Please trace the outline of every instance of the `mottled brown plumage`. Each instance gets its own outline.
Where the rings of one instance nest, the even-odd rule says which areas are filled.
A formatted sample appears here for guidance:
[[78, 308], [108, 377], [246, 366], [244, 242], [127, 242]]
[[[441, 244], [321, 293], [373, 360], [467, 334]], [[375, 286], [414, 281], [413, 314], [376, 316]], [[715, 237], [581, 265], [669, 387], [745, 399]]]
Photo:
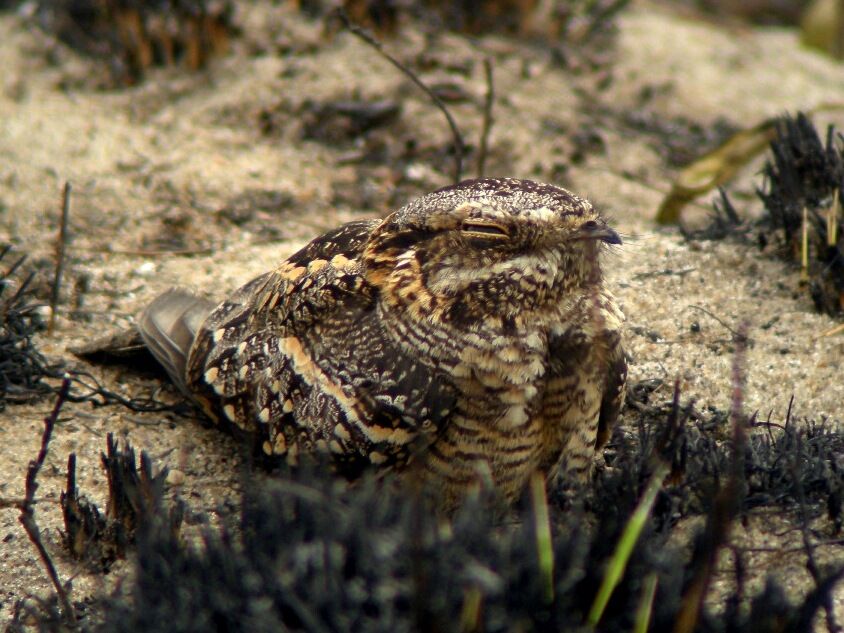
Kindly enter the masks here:
[[213, 417], [259, 435], [266, 453], [282, 455], [294, 463], [302, 452], [323, 451], [332, 455], [338, 467], [354, 472], [366, 464], [401, 469], [411, 460], [420, 466], [406, 471], [432, 484], [449, 508], [480, 478], [490, 480], [506, 499], [515, 499], [534, 470], [587, 476], [595, 448], [604, 442], [620, 408], [627, 369], [620, 340], [621, 312], [603, 281], [599, 258], [604, 243], [617, 244], [621, 241], [588, 202], [558, 187], [523, 180], [487, 179], [464, 182], [426, 195], [382, 220], [351, 222], [314, 240], [275, 270], [251, 281], [214, 309], [180, 290], [166, 293], [149, 307], [138, 324], [141, 334], [180, 386]]

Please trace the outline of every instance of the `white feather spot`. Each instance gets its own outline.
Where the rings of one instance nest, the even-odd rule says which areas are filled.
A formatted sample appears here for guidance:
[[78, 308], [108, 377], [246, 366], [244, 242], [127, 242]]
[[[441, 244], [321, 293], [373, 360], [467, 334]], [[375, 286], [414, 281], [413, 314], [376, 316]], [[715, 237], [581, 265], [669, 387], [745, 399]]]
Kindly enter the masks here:
[[348, 442], [351, 438], [350, 434], [342, 424], [338, 424], [333, 428], [334, 435], [341, 439]]
[[307, 269], [308, 273], [314, 273], [320, 271], [328, 265], [328, 261], [324, 259], [315, 259], [308, 263]]
[[523, 426], [528, 420], [528, 416], [523, 406], [511, 406], [500, 420], [500, 425], [506, 429], [514, 429]]
[[350, 260], [341, 254], [336, 254], [331, 260], [332, 266], [340, 270], [344, 269], [350, 264]]
[[523, 211], [526, 217], [546, 222], [554, 220], [557, 216], [551, 209], [545, 206], [533, 209], [524, 209]]

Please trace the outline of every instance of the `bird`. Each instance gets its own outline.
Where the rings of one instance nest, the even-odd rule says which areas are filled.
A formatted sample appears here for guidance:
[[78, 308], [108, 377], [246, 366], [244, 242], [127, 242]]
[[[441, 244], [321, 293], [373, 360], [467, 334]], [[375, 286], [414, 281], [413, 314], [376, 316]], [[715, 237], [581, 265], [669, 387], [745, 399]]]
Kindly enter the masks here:
[[514, 503], [536, 471], [551, 479], [588, 480], [596, 451], [604, 445], [618, 417], [625, 391], [627, 363], [622, 341], [623, 312], [602, 276], [602, 253], [623, 241], [590, 202], [558, 186], [509, 178], [471, 179], [428, 193], [381, 219], [353, 221], [319, 236], [274, 269], [254, 279], [217, 304], [175, 287], [151, 302], [136, 322], [140, 337], [180, 389], [218, 423], [247, 433], [265, 453], [296, 465], [305, 454], [327, 455], [332, 468], [353, 477], [368, 469], [398, 473], [435, 491], [443, 508], [454, 508], [480, 483], [489, 483], [504, 500]]

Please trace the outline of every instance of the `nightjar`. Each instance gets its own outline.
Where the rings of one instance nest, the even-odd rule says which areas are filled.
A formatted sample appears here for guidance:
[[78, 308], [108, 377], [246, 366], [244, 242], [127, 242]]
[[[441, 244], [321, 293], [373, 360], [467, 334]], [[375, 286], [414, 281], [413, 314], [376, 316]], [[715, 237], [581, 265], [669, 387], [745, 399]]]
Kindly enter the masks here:
[[478, 479], [488, 480], [508, 501], [517, 498], [533, 471], [586, 478], [590, 472], [594, 451], [605, 442], [623, 401], [627, 364], [621, 342], [622, 313], [603, 280], [600, 259], [606, 244], [621, 244], [619, 236], [587, 201], [559, 187], [516, 179], [481, 179], [461, 182], [421, 197], [382, 220], [354, 221], [320, 236], [275, 269], [251, 281], [217, 306], [174, 288], [153, 301], [137, 323], [144, 342], [177, 384], [217, 422], [237, 427], [257, 437], [264, 451], [295, 463], [303, 452], [328, 453], [339, 470], [354, 474], [367, 465], [402, 471], [437, 490], [445, 507], [453, 507]]

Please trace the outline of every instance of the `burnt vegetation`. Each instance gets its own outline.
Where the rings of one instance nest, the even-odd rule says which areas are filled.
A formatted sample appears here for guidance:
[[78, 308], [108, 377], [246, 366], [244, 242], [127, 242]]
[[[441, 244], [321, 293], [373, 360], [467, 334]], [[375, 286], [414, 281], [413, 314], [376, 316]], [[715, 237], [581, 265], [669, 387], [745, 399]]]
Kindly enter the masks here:
[[37, 295], [39, 285], [36, 280], [36, 271], [26, 266], [26, 257], [13, 252], [10, 246], [0, 247], [0, 320], [0, 412], [10, 403], [19, 403], [32, 401], [54, 391], [44, 379], [59, 376], [61, 371], [46, 359], [33, 342], [33, 336], [46, 328], [39, 309], [44, 304]]
[[109, 83], [120, 86], [137, 84], [152, 68], [180, 65], [194, 71], [201, 69], [213, 58], [227, 53], [234, 28], [231, 18], [233, 7], [229, 0], [157, 0], [150, 2], [131, 0], [43, 0], [35, 3], [35, 20], [43, 30], [54, 35], [65, 44], [95, 59], [101, 60], [108, 69]]
[[844, 195], [844, 138], [830, 126], [823, 142], [818, 132], [806, 116], [801, 114], [794, 119], [784, 118], [778, 129], [778, 138], [770, 145], [773, 156], [764, 169], [765, 183], [758, 194], [767, 209], [762, 228], [772, 234], [787, 259], [802, 261], [812, 297], [818, 310], [832, 314], [844, 314], [844, 214], [841, 209]]
[[844, 137], [831, 126], [821, 135], [807, 116], [801, 113], [794, 117], [784, 117], [778, 122], [776, 137], [770, 144], [770, 156], [763, 169], [763, 182], [756, 192], [764, 207], [763, 215], [757, 220], [747, 220], [740, 215], [727, 194], [722, 191], [720, 200], [715, 203], [712, 222], [705, 230], [686, 233], [690, 239], [736, 239], [746, 242], [756, 241], [761, 248], [772, 247], [780, 257], [800, 268], [802, 284], [806, 286], [818, 311], [838, 316], [844, 315], [844, 215], [842, 208], [844, 193]]
[[[202, 69], [212, 60], [223, 56], [229, 51], [232, 39], [241, 32], [236, 22], [236, 4], [230, 0], [157, 0], [150, 2], [135, 0], [38, 0], [25, 9], [37, 25], [66, 45], [104, 63], [107, 78], [102, 85], [124, 86], [138, 84], [155, 68], [181, 66], [193, 72]], [[491, 2], [442, 2], [434, 0], [418, 3], [381, 0], [345, 0], [338, 2], [310, 0], [290, 4], [306, 15], [324, 20], [327, 33], [342, 27], [335, 13], [339, 7], [356, 22], [384, 37], [395, 35], [406, 21], [414, 21], [425, 28], [450, 30], [471, 35], [492, 32], [525, 37], [552, 46], [558, 60], [573, 69], [587, 69], [606, 63], [607, 45], [615, 34], [614, 17], [630, 0], [570, 0], [565, 2], [545, 3], [534, 0], [498, 0]], [[0, 3], [0, 10], [23, 4], [13, 1]]]
[[[604, 454], [606, 463], [587, 490], [549, 489], [547, 523], [528, 494], [515, 511], [506, 511], [485, 491], [479, 491], [449, 520], [439, 517], [418, 497], [367, 476], [351, 488], [314, 464], [245, 485], [240, 507], [224, 519], [224, 528], [206, 528], [199, 541], [187, 542], [179, 532], [185, 506], [165, 492], [166, 470], [158, 473], [145, 453], [138, 464], [132, 447], [118, 448], [110, 437], [102, 461], [110, 482], [107, 517], [83, 497], [74, 482], [75, 455], [70, 457], [67, 489], [62, 498], [66, 524], [65, 542], [73, 558], [104, 568], [134, 545], [135, 576], [123, 591], [92, 604], [76, 604], [78, 620], [70, 627], [59, 615], [58, 603], [21, 602], [8, 631], [22, 630], [24, 621], [37, 621], [40, 631], [388, 631], [512, 631], [591, 630], [584, 622], [631, 514], [660, 463], [670, 472], [597, 628], [603, 631], [629, 631], [644, 603], [651, 608], [648, 631], [670, 630], [679, 624], [698, 598], [697, 585], [709, 586], [713, 572], [708, 563], [725, 544], [731, 523], [773, 510], [789, 513], [806, 535], [804, 556], [815, 566], [815, 585], [800, 602], [787, 601], [783, 588], [772, 578], [756, 596], [745, 593], [745, 551], [732, 545], [735, 593], [723, 611], [701, 610], [682, 631], [804, 631], [827, 604], [844, 567], [828, 568], [814, 563], [817, 547], [841, 534], [844, 481], [844, 433], [829, 422], [785, 419], [765, 421], [682, 405], [676, 387], [673, 401], [656, 401], [657, 380], [632, 387], [625, 424], [617, 428]], [[673, 529], [684, 519], [703, 515], [708, 519], [688, 551], [672, 543]], [[656, 579], [656, 593], [647, 601], [645, 586]], [[551, 543], [543, 544], [540, 530], [550, 527]], [[552, 560], [549, 586], [542, 560]]]

